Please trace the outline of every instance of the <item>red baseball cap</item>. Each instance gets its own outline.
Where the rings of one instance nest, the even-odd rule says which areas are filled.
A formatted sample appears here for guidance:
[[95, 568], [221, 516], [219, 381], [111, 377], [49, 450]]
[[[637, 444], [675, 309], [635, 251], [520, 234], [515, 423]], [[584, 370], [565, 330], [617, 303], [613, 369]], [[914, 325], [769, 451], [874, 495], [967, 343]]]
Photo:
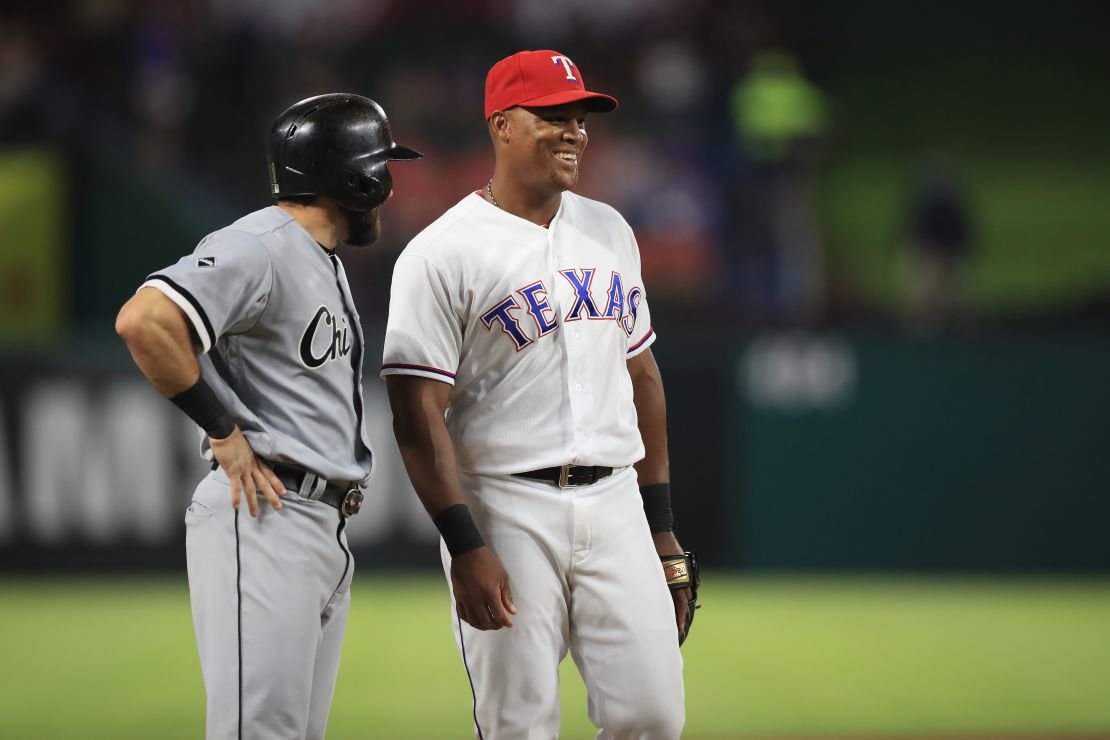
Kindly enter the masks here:
[[559, 52], [551, 50], [518, 52], [497, 62], [487, 74], [485, 90], [485, 116], [487, 121], [495, 110], [505, 110], [518, 105], [541, 107], [560, 105], [585, 99], [591, 112], [610, 112], [617, 107], [618, 101], [611, 96], [586, 90], [581, 72], [572, 60]]

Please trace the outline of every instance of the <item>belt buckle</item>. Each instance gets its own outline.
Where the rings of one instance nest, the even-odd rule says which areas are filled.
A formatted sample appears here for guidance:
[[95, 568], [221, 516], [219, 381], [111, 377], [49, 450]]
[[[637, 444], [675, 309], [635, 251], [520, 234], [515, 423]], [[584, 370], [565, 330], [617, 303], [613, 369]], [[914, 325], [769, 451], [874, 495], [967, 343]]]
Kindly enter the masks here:
[[571, 480], [571, 473], [572, 469], [586, 467], [578, 465], [568, 464], [561, 467], [560, 473], [559, 484], [561, 488], [581, 487], [596, 482], [596, 480], [582, 479]]
[[341, 504], [340, 510], [344, 517], [350, 517], [359, 513], [362, 504], [364, 500], [364, 494], [357, 488], [351, 488], [346, 494]]

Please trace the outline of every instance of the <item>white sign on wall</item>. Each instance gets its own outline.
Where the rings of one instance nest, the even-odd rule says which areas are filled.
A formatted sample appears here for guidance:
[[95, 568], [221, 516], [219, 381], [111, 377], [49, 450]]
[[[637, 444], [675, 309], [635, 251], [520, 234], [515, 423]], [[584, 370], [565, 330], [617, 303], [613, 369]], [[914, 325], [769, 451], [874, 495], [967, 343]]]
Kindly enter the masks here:
[[[48, 379], [29, 386], [17, 402], [18, 409], [0, 409], [0, 414], [15, 412], [19, 454], [16, 461], [9, 454], [4, 424], [0, 424], [0, 543], [10, 542], [17, 537], [40, 545], [61, 546], [77, 542], [108, 545], [124, 541], [155, 545], [169, 542], [181, 529], [184, 513], [197, 482], [208, 472], [208, 464], [199, 457], [198, 429], [142, 379], [120, 380], [101, 385], [79, 377]], [[438, 535], [412, 489], [392, 435], [392, 421], [382, 382], [366, 385], [366, 425], [378, 462], [360, 514], [349, 521], [346, 531], [352, 548], [370, 547], [400, 536], [414, 542], [435, 543]]]

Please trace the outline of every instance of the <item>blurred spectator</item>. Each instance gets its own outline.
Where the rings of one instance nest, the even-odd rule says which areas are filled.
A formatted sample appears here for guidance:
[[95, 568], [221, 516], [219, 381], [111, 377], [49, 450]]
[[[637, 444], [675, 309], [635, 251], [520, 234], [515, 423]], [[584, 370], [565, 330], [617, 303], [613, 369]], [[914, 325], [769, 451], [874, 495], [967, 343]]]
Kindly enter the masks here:
[[6, 136], [31, 126], [23, 121], [29, 116], [34, 116], [33, 107], [30, 103], [41, 72], [40, 52], [26, 25], [21, 19], [11, 20], [0, 20], [0, 34], [4, 39], [4, 43], [0, 48], [0, 121], [3, 125], [0, 129]]
[[132, 103], [140, 123], [140, 141], [142, 160], [149, 167], [160, 170], [175, 163], [180, 158], [181, 130], [193, 105], [194, 85], [187, 63], [189, 17], [187, 10], [172, 1], [145, 4], [139, 11], [134, 33], [135, 76], [132, 82]]
[[907, 293], [910, 325], [913, 330], [927, 333], [951, 327], [966, 318], [966, 271], [972, 252], [972, 234], [969, 202], [952, 165], [936, 159], [923, 166], [911, 196], [906, 231], [907, 253]]
[[808, 323], [818, 317], [824, 302], [824, 268], [818, 223], [813, 202], [813, 178], [819, 142], [826, 127], [826, 107], [823, 94], [803, 77], [794, 58], [781, 50], [759, 52], [752, 60], [748, 72], [735, 84], [730, 97], [730, 113], [742, 161], [734, 197], [738, 200], [732, 276], [742, 307], [765, 319]]
[[[637, 235], [642, 259], [642, 272], [655, 300], [669, 301], [668, 314], [677, 315], [675, 308], [688, 309], [682, 313], [704, 314], [718, 296], [717, 265], [719, 258], [718, 222], [720, 218], [715, 182], [704, 162], [711, 158], [702, 130], [708, 86], [707, 66], [700, 50], [687, 39], [669, 39], [648, 43], [630, 57], [637, 85], [621, 91], [621, 110], [615, 121], [594, 119], [589, 153], [583, 170], [582, 193], [610, 203], [626, 217]], [[607, 129], [609, 125], [624, 127], [620, 133]]]
[[615, 34], [625, 34], [633, 36], [642, 29], [645, 22], [662, 15], [674, 5], [666, 0], [564, 0], [560, 3], [547, 0], [511, 0], [511, 13], [517, 34], [528, 39], [554, 41], [572, 37], [576, 31], [587, 29], [593, 33], [605, 37], [611, 37]]
[[247, 28], [264, 37], [287, 42], [299, 38], [307, 45], [333, 46], [344, 45], [361, 37], [378, 24], [394, 3], [390, 0], [330, 0], [326, 3], [314, 3], [296, 0], [208, 0], [215, 23], [226, 30]]
[[804, 146], [823, 135], [826, 118], [824, 95], [803, 77], [795, 59], [784, 51], [772, 50], [759, 53], [752, 60], [748, 74], [737, 83], [730, 100], [736, 132], [749, 156], [756, 161], [776, 163], [799, 158]]
[[34, 28], [32, 19], [14, 16], [9, 18], [0, 17], [0, 119], [0, 141], [9, 142], [47, 139], [61, 133], [69, 101], [59, 88], [53, 85], [43, 45]]

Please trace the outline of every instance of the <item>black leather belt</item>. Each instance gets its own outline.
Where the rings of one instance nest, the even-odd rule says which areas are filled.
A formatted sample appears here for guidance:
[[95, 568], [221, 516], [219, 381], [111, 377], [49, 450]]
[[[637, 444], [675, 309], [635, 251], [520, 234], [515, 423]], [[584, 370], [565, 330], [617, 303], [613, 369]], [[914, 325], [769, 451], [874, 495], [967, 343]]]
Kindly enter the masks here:
[[[268, 465], [288, 491], [293, 491], [307, 499], [321, 501], [336, 509], [346, 518], [358, 514], [364, 497], [356, 483], [326, 481], [319, 495], [312, 495], [321, 481], [315, 474], [300, 468], [283, 464], [260, 460]], [[213, 470], [219, 466], [214, 461], [212, 465]]]
[[563, 488], [590, 485], [614, 473], [614, 468], [601, 466], [589, 466], [566, 465], [513, 474], [514, 476], [551, 482], [556, 484]]

